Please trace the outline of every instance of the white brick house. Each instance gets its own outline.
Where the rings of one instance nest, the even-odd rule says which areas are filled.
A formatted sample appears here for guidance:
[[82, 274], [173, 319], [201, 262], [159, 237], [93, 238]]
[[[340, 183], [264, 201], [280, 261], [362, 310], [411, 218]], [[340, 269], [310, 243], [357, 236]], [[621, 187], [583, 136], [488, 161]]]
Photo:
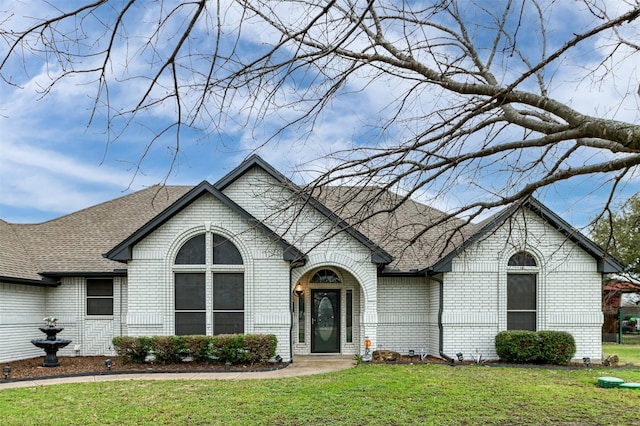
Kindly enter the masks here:
[[[55, 315], [65, 329], [59, 337], [73, 340], [59, 355], [112, 355], [111, 339], [118, 335], [144, 336], [181, 334], [272, 333], [278, 337], [277, 353], [287, 362], [299, 354], [336, 353], [350, 355], [362, 353], [365, 336], [372, 340], [373, 346], [402, 352], [425, 350], [434, 355], [481, 352], [485, 358], [495, 358], [494, 336], [509, 327], [572, 332], [577, 344], [576, 358], [601, 359], [601, 274], [622, 270], [621, 265], [543, 205], [533, 199], [507, 209], [478, 225], [465, 225], [452, 218], [409, 243], [401, 237], [413, 224], [436, 220], [442, 213], [411, 200], [391, 212], [367, 217], [352, 227], [334, 214], [383, 208], [396, 202], [398, 195], [372, 188], [324, 187], [315, 199], [303, 193], [262, 159], [254, 155], [214, 185], [206, 181], [195, 187], [154, 187], [41, 224], [28, 225], [0, 223], [0, 362], [43, 355], [29, 340], [43, 336], [38, 329], [45, 315]], [[377, 190], [376, 204], [363, 200]]]

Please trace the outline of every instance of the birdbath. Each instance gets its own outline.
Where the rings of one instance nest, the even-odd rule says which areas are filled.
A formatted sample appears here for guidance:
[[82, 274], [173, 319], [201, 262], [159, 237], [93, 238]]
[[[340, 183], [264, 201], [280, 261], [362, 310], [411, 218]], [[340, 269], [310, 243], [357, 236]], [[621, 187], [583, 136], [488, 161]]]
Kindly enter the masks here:
[[68, 345], [72, 341], [65, 339], [57, 339], [56, 335], [64, 329], [64, 328], [51, 325], [51, 326], [42, 327], [38, 328], [47, 335], [46, 339], [35, 339], [31, 340], [32, 344], [45, 350], [46, 356], [42, 367], [58, 367], [60, 364], [57, 355], [58, 350]]

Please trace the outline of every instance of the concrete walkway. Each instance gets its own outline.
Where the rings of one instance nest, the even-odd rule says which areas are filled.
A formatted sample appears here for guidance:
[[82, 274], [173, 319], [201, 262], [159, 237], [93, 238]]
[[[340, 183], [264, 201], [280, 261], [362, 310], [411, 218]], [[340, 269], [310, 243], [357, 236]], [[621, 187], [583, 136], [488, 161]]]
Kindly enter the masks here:
[[156, 372], [152, 373], [110, 374], [86, 376], [51, 378], [42, 378], [12, 382], [3, 382], [0, 378], [0, 390], [6, 389], [53, 385], [69, 383], [78, 383], [132, 380], [234, 380], [257, 379], [273, 379], [326, 373], [350, 368], [354, 366], [353, 357], [349, 356], [322, 355], [304, 356], [296, 355], [293, 362], [285, 368], [262, 372], [204, 372], [166, 373]]

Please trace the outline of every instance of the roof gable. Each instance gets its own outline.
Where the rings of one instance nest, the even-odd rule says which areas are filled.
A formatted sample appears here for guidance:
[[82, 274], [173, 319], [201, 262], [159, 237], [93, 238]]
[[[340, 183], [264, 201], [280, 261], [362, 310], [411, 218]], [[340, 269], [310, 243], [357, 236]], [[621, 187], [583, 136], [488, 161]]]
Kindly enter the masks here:
[[340, 232], [345, 232], [362, 244], [371, 251], [371, 262], [378, 264], [388, 264], [393, 260], [393, 256], [388, 253], [362, 233], [355, 229], [322, 203], [318, 200], [305, 192], [294, 183], [283, 175], [272, 166], [260, 157], [254, 154], [229, 173], [213, 185], [221, 191], [222, 191], [254, 167], [258, 167], [282, 184], [293, 191], [298, 194], [303, 201], [318, 211], [337, 227]]
[[283, 259], [289, 261], [294, 261], [303, 260], [305, 257], [303, 253], [285, 240], [238, 205], [207, 181], [203, 181], [180, 198], [162, 212], [132, 234], [126, 239], [103, 255], [109, 259], [121, 262], [125, 262], [131, 259], [133, 246], [139, 242], [165, 223], [201, 196], [206, 193], [210, 194], [244, 219], [249, 224], [256, 227], [266, 234], [271, 239], [278, 242], [283, 250]]
[[571, 241], [584, 250], [596, 260], [598, 272], [605, 273], [614, 273], [623, 271], [624, 267], [617, 260], [610, 256], [600, 247], [581, 233], [535, 198], [531, 197], [520, 203], [516, 203], [500, 212], [484, 222], [480, 227], [456, 249], [448, 253], [432, 266], [423, 271], [429, 274], [434, 274], [451, 271], [453, 259], [471, 245], [479, 241], [503, 224], [521, 208], [525, 207], [548, 223], [556, 230], [564, 235]]

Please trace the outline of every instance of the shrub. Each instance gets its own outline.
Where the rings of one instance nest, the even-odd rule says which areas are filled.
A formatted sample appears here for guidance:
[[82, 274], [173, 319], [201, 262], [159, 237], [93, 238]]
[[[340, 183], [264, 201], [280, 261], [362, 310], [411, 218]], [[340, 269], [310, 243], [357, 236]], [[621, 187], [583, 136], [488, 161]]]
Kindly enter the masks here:
[[252, 365], [257, 362], [265, 362], [272, 358], [275, 354], [277, 346], [277, 339], [275, 335], [271, 334], [266, 335], [258, 334], [249, 334], [244, 336], [244, 347], [248, 353], [246, 353], [247, 361]]
[[498, 333], [495, 338], [495, 345], [496, 351], [501, 360], [506, 362], [521, 363], [525, 363], [536, 362], [538, 357], [540, 342], [540, 338], [536, 332], [521, 330], [509, 330]]
[[112, 339], [112, 342], [118, 355], [123, 358], [124, 362], [140, 363], [144, 363], [151, 349], [151, 338], [145, 337], [117, 336]]
[[501, 332], [496, 335], [495, 342], [496, 351], [501, 360], [506, 362], [521, 363], [541, 363], [565, 365], [569, 363], [575, 354], [576, 349], [574, 337], [569, 333], [560, 331], [553, 331], [547, 330], [535, 332], [520, 330], [510, 330]]
[[252, 365], [257, 362], [265, 362], [274, 356], [277, 345], [277, 339], [275, 335], [250, 334], [231, 334], [227, 335], [207, 336], [202, 335], [184, 336], [166, 336], [140, 337], [118, 336], [112, 339], [117, 353], [125, 362], [144, 363], [148, 355], [153, 352], [156, 362], [167, 364], [180, 362], [189, 355], [196, 362], [209, 362], [214, 360], [225, 363], [229, 362], [233, 364], [248, 362]]
[[190, 355], [194, 362], [210, 362], [212, 359], [212, 344], [213, 338], [209, 336], [199, 335], [184, 336], [184, 344], [187, 357]]
[[571, 334], [567, 332], [548, 330], [550, 331], [541, 331], [537, 332], [540, 339], [539, 362], [553, 364], [565, 365], [569, 363], [575, 354], [576, 350], [575, 340]]
[[241, 363], [246, 360], [246, 352], [244, 346], [244, 334], [222, 334], [220, 335], [214, 336], [212, 344], [212, 355], [221, 362], [229, 362], [233, 364]]
[[155, 336], [151, 338], [151, 347], [156, 359], [157, 363], [170, 364], [180, 362], [186, 354], [185, 341], [183, 336]]

